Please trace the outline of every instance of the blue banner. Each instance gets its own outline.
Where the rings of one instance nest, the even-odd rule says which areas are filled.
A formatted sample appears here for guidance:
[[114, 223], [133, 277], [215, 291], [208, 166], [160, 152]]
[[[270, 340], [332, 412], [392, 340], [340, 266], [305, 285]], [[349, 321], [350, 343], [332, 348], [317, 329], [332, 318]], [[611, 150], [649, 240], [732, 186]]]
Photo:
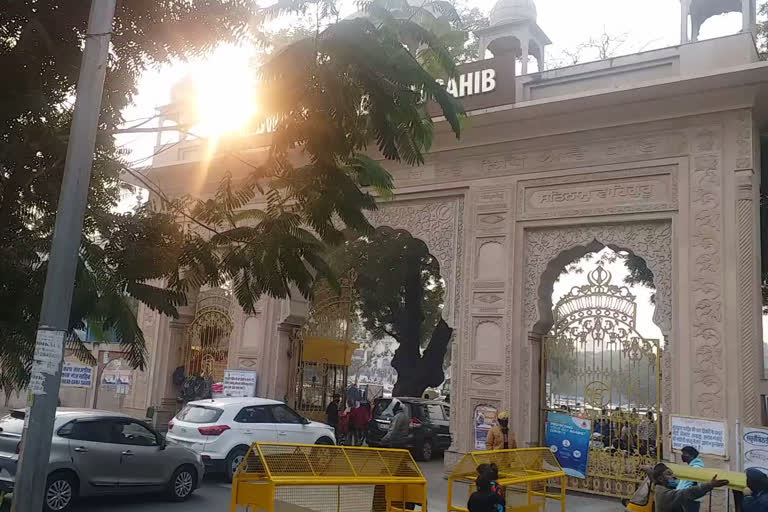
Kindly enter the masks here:
[[554, 454], [567, 475], [582, 479], [586, 478], [588, 463], [589, 447], [591, 436], [591, 420], [571, 416], [567, 414], [549, 412], [547, 417], [546, 432], [546, 444]]

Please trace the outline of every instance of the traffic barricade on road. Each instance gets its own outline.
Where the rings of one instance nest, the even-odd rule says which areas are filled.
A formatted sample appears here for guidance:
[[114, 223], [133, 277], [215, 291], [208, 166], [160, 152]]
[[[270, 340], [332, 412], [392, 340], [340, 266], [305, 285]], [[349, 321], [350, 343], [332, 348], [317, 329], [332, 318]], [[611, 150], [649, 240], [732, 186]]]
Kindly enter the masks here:
[[399, 512], [420, 506], [421, 510], [427, 511], [427, 482], [408, 450], [403, 450], [338, 446], [286, 444], [278, 443], [253, 443], [233, 479], [231, 512]]
[[545, 512], [547, 499], [560, 501], [562, 512], [566, 511], [566, 475], [549, 448], [527, 448], [518, 449], [473, 452], [466, 454], [451, 472], [448, 484], [448, 512], [467, 512], [467, 502], [469, 497], [475, 490], [475, 482], [478, 475], [477, 468], [482, 464], [495, 464], [498, 468], [499, 477], [496, 483], [505, 489], [506, 512]]

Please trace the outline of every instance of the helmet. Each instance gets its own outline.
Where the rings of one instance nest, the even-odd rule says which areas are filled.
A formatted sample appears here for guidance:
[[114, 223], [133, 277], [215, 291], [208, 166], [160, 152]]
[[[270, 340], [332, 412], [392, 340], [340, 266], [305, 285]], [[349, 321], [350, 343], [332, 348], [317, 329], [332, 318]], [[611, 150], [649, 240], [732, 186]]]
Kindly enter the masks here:
[[509, 413], [505, 411], [500, 413], [499, 412], [498, 419], [501, 420], [508, 420], [509, 418]]

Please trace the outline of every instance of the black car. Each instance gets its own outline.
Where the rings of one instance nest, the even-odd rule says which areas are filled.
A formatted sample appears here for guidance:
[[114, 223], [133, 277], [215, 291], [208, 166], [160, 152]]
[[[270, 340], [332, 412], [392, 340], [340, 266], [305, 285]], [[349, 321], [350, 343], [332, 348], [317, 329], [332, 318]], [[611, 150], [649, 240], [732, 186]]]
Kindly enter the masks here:
[[430, 460], [435, 452], [441, 452], [447, 450], [451, 444], [451, 435], [449, 427], [450, 407], [447, 403], [437, 400], [430, 400], [419, 398], [401, 398], [380, 398], [375, 401], [372, 410], [372, 418], [368, 428], [367, 439], [368, 445], [374, 447], [381, 446], [381, 439], [387, 434], [393, 415], [394, 400], [399, 400], [410, 418], [410, 426], [408, 438], [404, 444], [397, 446], [410, 449], [418, 460], [426, 461]]

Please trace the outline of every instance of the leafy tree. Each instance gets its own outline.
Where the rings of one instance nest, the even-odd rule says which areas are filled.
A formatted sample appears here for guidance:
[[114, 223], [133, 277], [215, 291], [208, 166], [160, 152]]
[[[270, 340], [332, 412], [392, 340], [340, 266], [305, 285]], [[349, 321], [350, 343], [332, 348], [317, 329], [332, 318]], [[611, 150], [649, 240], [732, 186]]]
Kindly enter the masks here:
[[[363, 233], [371, 229], [363, 213], [376, 207], [374, 193], [388, 194], [393, 186], [390, 175], [365, 153], [373, 145], [388, 159], [419, 165], [432, 139], [432, 124], [420, 100], [421, 92], [440, 105], [458, 137], [461, 108], [414, 57], [414, 53], [438, 63], [446, 74], [456, 74], [452, 57], [432, 32], [410, 19], [395, 18], [387, 7], [398, 2], [374, 0], [363, 4], [371, 18], [335, 22], [279, 50], [261, 69], [259, 95], [264, 117], [277, 123], [267, 160], [253, 163], [250, 175], [236, 179], [225, 176], [217, 193], [211, 199], [168, 198], [150, 181], [134, 173], [155, 195], [153, 206], [122, 214], [114, 212], [122, 189], [120, 172], [130, 172], [112, 135], [123, 122], [120, 113], [133, 99], [137, 78], [145, 68], [199, 55], [220, 43], [260, 37], [264, 21], [305, 9], [309, 2], [282, 0], [266, 9], [249, 0], [134, 0], [120, 3], [116, 15], [96, 155], [82, 237], [76, 287], [70, 325], [70, 343], [87, 357], [74, 331], [90, 320], [114, 329], [137, 368], [144, 366], [144, 338], [125, 297], [129, 296], [162, 313], [175, 317], [189, 287], [233, 281], [236, 298], [248, 312], [262, 293], [285, 298], [292, 286], [309, 296], [315, 276], [330, 270], [321, 255], [325, 244], [342, 240], [336, 220]], [[0, 66], [7, 72], [0, 91], [0, 387], [20, 389], [27, 381], [65, 155], [74, 92], [90, 3], [58, 0], [9, 0], [0, 12]], [[333, 17], [332, 8], [320, 11]]]
[[372, 335], [375, 341], [389, 336], [399, 342], [391, 364], [399, 375], [392, 394], [398, 396], [420, 396], [426, 388], [439, 386], [444, 380], [443, 363], [453, 331], [442, 318], [445, 289], [440, 275], [438, 262], [429, 252], [423, 241], [414, 238], [407, 232], [381, 228], [365, 237], [347, 243], [333, 254], [332, 258], [340, 269], [354, 268], [357, 275], [356, 287], [358, 306], [363, 325]]

